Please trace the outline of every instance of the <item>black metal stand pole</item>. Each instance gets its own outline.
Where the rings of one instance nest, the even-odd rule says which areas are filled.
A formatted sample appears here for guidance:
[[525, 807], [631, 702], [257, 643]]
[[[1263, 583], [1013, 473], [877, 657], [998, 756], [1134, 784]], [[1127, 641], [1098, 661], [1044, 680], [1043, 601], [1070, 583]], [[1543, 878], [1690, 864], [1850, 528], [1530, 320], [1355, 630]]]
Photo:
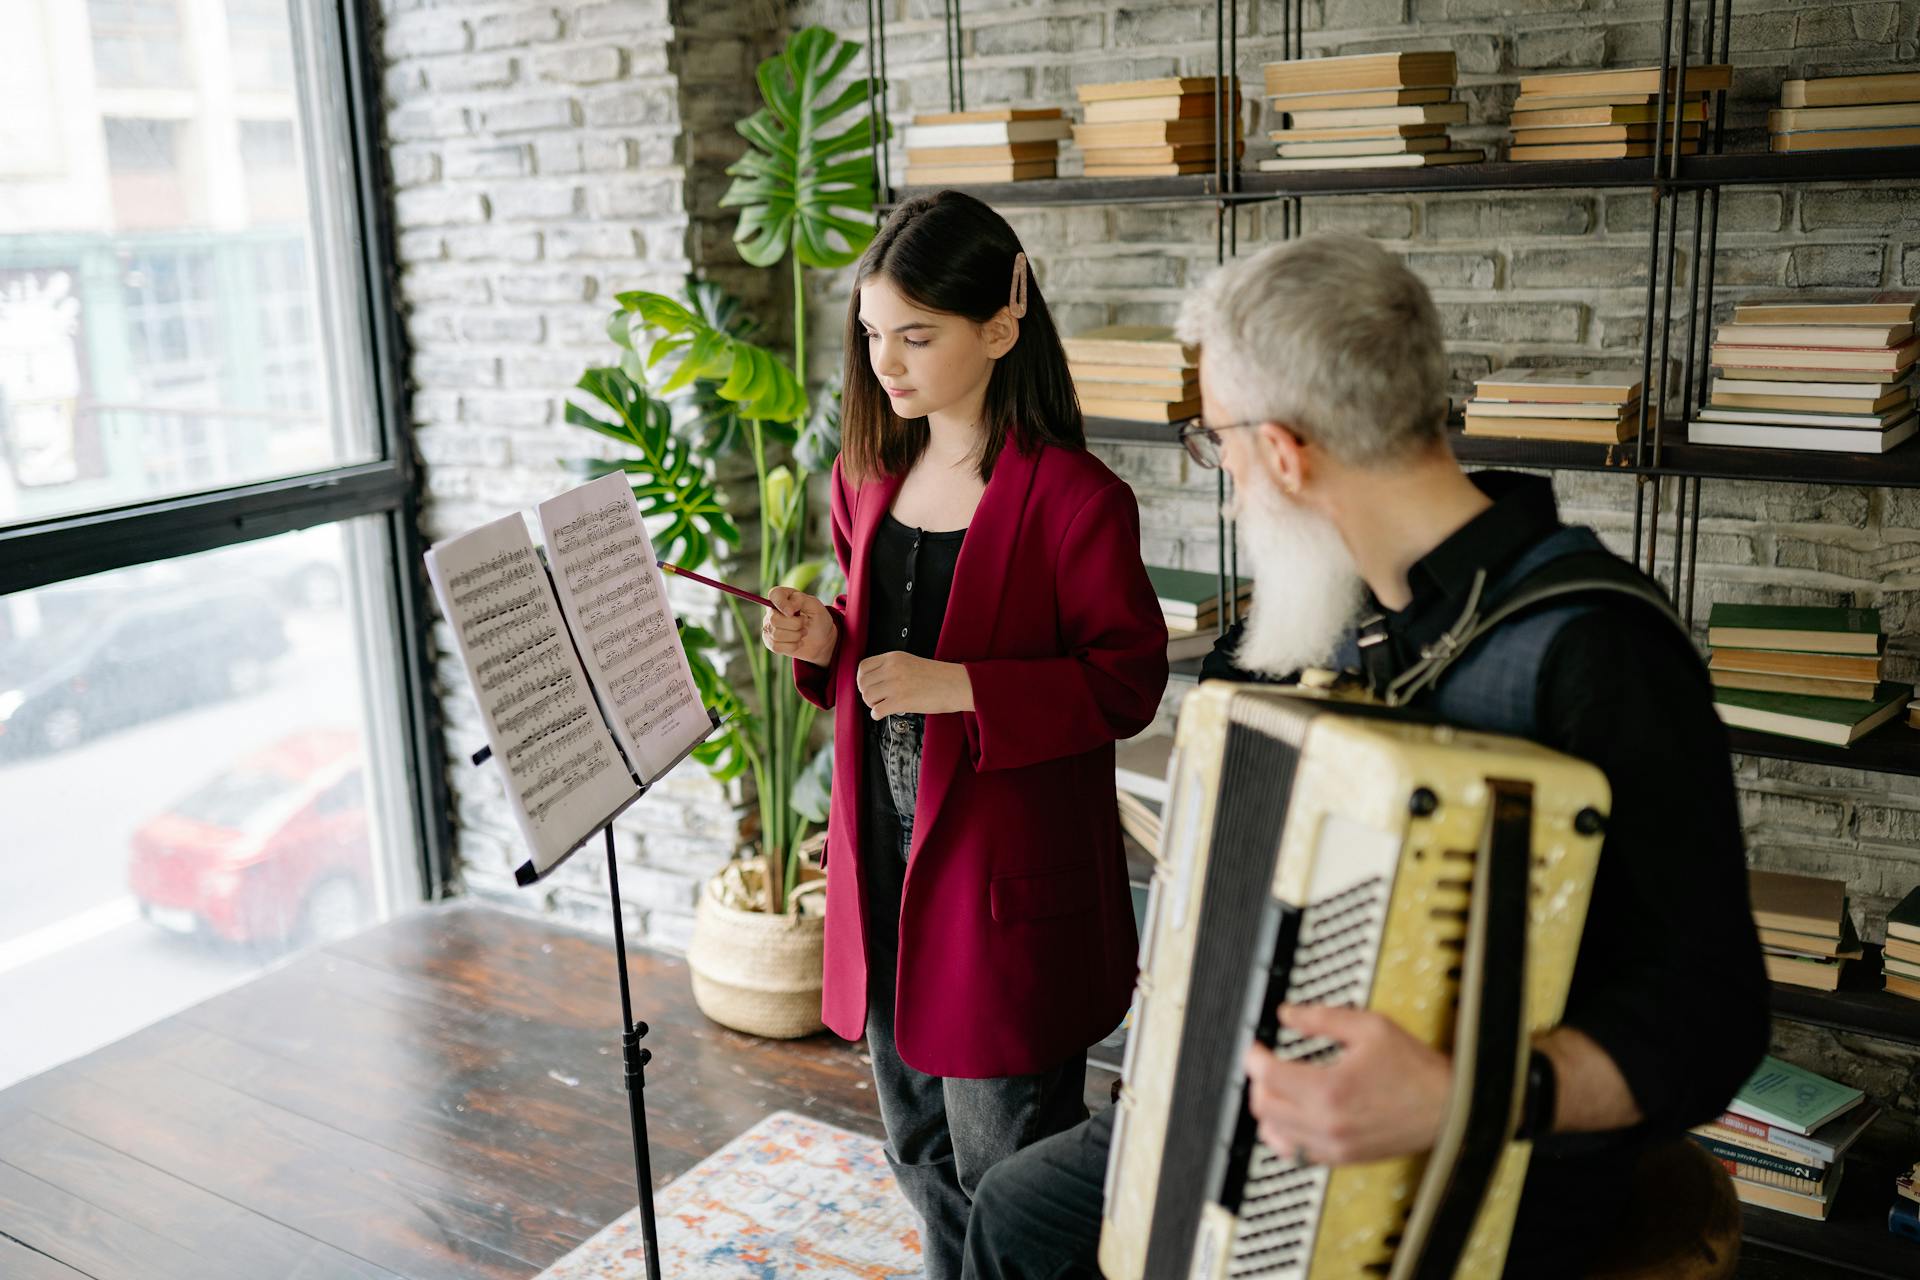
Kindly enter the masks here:
[[606, 856], [622, 1014], [622, 1052], [636, 1170], [636, 1180], [642, 1223], [648, 1280], [662, 1280], [644, 1104], [644, 1070], [652, 1054], [638, 1043], [649, 1033], [646, 1023], [635, 1023], [633, 1015], [613, 833], [610, 823], [604, 830]]

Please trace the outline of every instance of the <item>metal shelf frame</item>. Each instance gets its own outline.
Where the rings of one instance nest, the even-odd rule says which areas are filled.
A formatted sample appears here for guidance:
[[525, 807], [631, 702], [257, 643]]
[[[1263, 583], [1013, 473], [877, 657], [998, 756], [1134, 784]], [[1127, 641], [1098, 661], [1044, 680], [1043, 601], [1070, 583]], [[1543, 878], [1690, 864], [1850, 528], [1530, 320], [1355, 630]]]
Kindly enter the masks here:
[[[1712, 479], [1920, 488], [1920, 444], [1881, 455], [1840, 454], [1688, 444], [1684, 424], [1708, 397], [1710, 343], [1721, 187], [1913, 180], [1920, 175], [1920, 153], [1909, 147], [1809, 153], [1726, 154], [1726, 94], [1718, 95], [1697, 155], [1680, 154], [1680, 118], [1656, 134], [1651, 158], [1537, 163], [1504, 161], [1397, 171], [1243, 172], [1228, 143], [1227, 114], [1238, 107], [1228, 88], [1238, 69], [1238, 1], [1214, 0], [1214, 78], [1217, 110], [1213, 172], [1169, 178], [1072, 178], [969, 186], [969, 193], [999, 206], [1211, 204], [1216, 212], [1216, 261], [1237, 255], [1239, 207], [1278, 204], [1278, 239], [1301, 235], [1303, 198], [1430, 192], [1637, 189], [1648, 192], [1647, 279], [1643, 308], [1641, 416], [1629, 441], [1613, 446], [1450, 436], [1457, 456], [1466, 464], [1616, 472], [1633, 482], [1632, 559], [1665, 587], [1689, 626], [1695, 616], [1701, 482]], [[1920, 772], [1920, 744], [1836, 760], [1807, 744], [1750, 735], [1783, 758], [1892, 772]], [[1660, 65], [1671, 71], [1694, 64], [1692, 0], [1664, 0]], [[1177, 447], [1174, 430], [1166, 425], [1090, 417], [1087, 432], [1092, 441]], [[950, 110], [965, 110], [959, 0], [946, 0], [943, 8]], [[1719, 64], [1729, 60], [1732, 0], [1706, 0], [1700, 59]], [[884, 4], [868, 0], [868, 71], [883, 115], [887, 110]], [[1304, 0], [1290, 0], [1282, 7], [1281, 58], [1304, 55]], [[873, 155], [885, 212], [900, 201], [937, 188], [893, 187], [885, 143], [876, 141]], [[1238, 571], [1236, 542], [1221, 516], [1217, 570], [1224, 598]], [[1667, 557], [1660, 557], [1664, 491], [1674, 492]], [[1686, 268], [1678, 262], [1682, 205], [1688, 214]], [[1676, 289], [1683, 289], [1684, 332], [1675, 339]], [[1669, 85], [1663, 77], [1655, 116], [1664, 117]], [[1220, 617], [1223, 630], [1237, 615], [1231, 602]], [[1225, 476], [1216, 483], [1224, 502]]]
[[[1920, 149], [1900, 148], [1794, 154], [1726, 154], [1726, 93], [1719, 93], [1697, 155], [1680, 155], [1681, 120], [1656, 133], [1651, 158], [1547, 163], [1499, 162], [1393, 171], [1243, 173], [1229, 146], [1229, 84], [1238, 70], [1238, 0], [1214, 0], [1214, 83], [1217, 109], [1213, 173], [1165, 178], [1075, 178], [975, 185], [968, 192], [996, 206], [1212, 204], [1216, 211], [1216, 261], [1237, 255], [1238, 208], [1278, 203], [1278, 239], [1302, 235], [1302, 198], [1406, 193], [1641, 188], [1650, 198], [1641, 364], [1641, 413], [1631, 440], [1612, 446], [1449, 436], [1457, 457], [1470, 464], [1616, 472], [1631, 478], [1634, 492], [1632, 558], [1658, 581], [1663, 486], [1676, 487], [1666, 588], [1689, 626], [1694, 616], [1702, 481], [1713, 479], [1920, 488], [1920, 444], [1880, 456], [1693, 445], [1685, 440], [1685, 424], [1707, 399], [1720, 189], [1726, 187], [1920, 179]], [[1867, 771], [1920, 775], [1920, 730], [1893, 723], [1846, 750], [1736, 729], [1729, 734], [1733, 752]], [[1859, 991], [1824, 994], [1776, 989], [1778, 1017], [1907, 1043], [1920, 1042], [1920, 1018], [1894, 997]], [[1795, 1220], [1749, 1213], [1747, 1235], [1755, 1244], [1814, 1254], [1867, 1275], [1879, 1275], [1887, 1237], [1881, 1222], [1824, 1233], [1810, 1244], [1795, 1234]], [[1670, 72], [1691, 65], [1692, 0], [1664, 0], [1660, 66]], [[1173, 427], [1092, 417], [1086, 423], [1090, 440], [1178, 447]], [[1733, 0], [1706, 0], [1700, 55], [1707, 64], [1728, 62]], [[945, 0], [950, 111], [964, 110], [959, 0]], [[886, 111], [884, 4], [868, 0], [868, 75], [878, 74], [880, 110]], [[1231, 624], [1237, 563], [1231, 531], [1221, 517], [1218, 573], [1223, 600], [1222, 629]], [[1304, 0], [1288, 0], [1282, 9], [1281, 58], [1303, 57]], [[893, 188], [884, 143], [876, 141], [874, 161], [885, 209], [938, 188]], [[1677, 262], [1683, 204], [1687, 206], [1689, 250], [1684, 281]], [[1675, 288], [1683, 288], [1684, 332], [1675, 343]], [[1664, 120], [1670, 82], [1663, 76], [1655, 115]]]

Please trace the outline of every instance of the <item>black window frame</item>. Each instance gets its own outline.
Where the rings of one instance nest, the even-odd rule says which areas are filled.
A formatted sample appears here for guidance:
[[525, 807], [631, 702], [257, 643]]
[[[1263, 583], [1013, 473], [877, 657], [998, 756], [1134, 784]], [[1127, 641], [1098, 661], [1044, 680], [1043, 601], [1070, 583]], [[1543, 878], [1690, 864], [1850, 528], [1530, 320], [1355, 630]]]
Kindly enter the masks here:
[[392, 555], [389, 609], [400, 694], [413, 831], [423, 895], [429, 901], [447, 897], [453, 884], [451, 811], [440, 712], [432, 687], [431, 629], [434, 616], [424, 577], [418, 481], [405, 371], [409, 356], [399, 304], [375, 25], [359, 0], [333, 0], [327, 20], [340, 57], [351, 159], [350, 187], [365, 326], [373, 365], [369, 372], [378, 459], [300, 475], [36, 520], [0, 528], [0, 596], [361, 517], [379, 517]]

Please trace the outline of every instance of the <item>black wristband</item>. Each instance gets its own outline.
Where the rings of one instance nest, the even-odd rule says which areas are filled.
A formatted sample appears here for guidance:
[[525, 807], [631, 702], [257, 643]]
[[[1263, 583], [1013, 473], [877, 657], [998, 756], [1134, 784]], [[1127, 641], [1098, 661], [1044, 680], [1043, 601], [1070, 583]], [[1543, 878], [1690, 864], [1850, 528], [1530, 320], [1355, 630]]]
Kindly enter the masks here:
[[1526, 1070], [1521, 1116], [1515, 1139], [1522, 1141], [1536, 1141], [1552, 1131], [1557, 1105], [1557, 1076], [1552, 1059], [1536, 1046], [1531, 1050]]

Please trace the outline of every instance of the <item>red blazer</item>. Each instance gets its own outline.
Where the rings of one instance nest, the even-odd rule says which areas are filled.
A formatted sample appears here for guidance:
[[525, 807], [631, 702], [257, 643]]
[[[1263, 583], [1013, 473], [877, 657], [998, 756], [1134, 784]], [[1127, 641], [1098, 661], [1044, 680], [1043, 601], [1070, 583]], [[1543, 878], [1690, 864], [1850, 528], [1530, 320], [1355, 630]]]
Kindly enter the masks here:
[[[1010, 444], [1002, 451], [962, 545], [934, 658], [967, 666], [977, 710], [927, 716], [913, 837], [903, 890], [895, 1033], [902, 1060], [928, 1075], [977, 1078], [1026, 1074], [1050, 1068], [1112, 1031], [1128, 1008], [1136, 968], [1137, 942], [1116, 807], [1114, 744], [1151, 723], [1168, 678], [1166, 626], [1140, 556], [1137, 504], [1130, 488], [1089, 452], [1052, 446], [1025, 455]], [[836, 750], [829, 822], [823, 1016], [830, 1029], [852, 1041], [864, 1033], [868, 986], [860, 823], [867, 708], [857, 689], [857, 669], [866, 645], [869, 554], [877, 526], [901, 485], [898, 477], [849, 488], [837, 462], [832, 473], [831, 528], [848, 589], [831, 608], [840, 633], [830, 664], [794, 663], [802, 696], [835, 714]]]

